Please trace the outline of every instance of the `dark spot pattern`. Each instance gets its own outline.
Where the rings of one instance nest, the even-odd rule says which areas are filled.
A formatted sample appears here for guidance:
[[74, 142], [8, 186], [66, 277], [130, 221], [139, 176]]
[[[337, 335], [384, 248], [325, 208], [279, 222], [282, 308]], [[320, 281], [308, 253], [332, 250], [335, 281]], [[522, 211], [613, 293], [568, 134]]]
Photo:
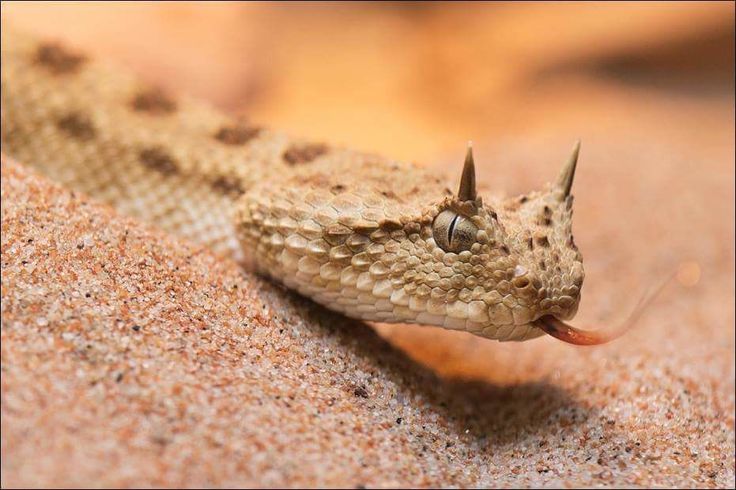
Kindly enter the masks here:
[[356, 233], [368, 236], [375, 231], [376, 231], [377, 227], [375, 225], [366, 223], [357, 223], [352, 226], [352, 228]]
[[572, 249], [577, 251], [578, 249], [574, 240], [574, 236], [570, 235], [568, 241], [568, 246]]
[[95, 137], [96, 131], [89, 117], [87, 117], [79, 113], [74, 112], [60, 117], [57, 121], [57, 127], [74, 138], [84, 141], [92, 140]]
[[417, 234], [421, 232], [422, 226], [420, 223], [415, 222], [411, 222], [406, 224], [404, 228], [405, 232], [409, 235], [416, 233]]
[[379, 222], [379, 227], [386, 231], [395, 231], [403, 229], [401, 222], [395, 219], [385, 219]]
[[72, 73], [78, 70], [82, 64], [86, 61], [86, 57], [80, 54], [69, 51], [61, 45], [57, 43], [44, 43], [39, 46], [35, 55], [35, 61], [39, 64], [44, 66], [56, 74], [65, 74]]
[[545, 235], [540, 236], [536, 237], [536, 241], [537, 245], [544, 247], [549, 247], [550, 243], [548, 237]]
[[172, 175], [178, 173], [178, 168], [174, 159], [164, 150], [160, 147], [152, 147], [141, 150], [139, 154], [139, 158], [142, 164], [151, 169], [165, 175]]
[[341, 184], [337, 184], [332, 186], [331, 185], [330, 190], [334, 193], [338, 193], [343, 191], [347, 188], [343, 185]]
[[263, 128], [245, 125], [244, 123], [235, 123], [234, 125], [222, 127], [214, 135], [215, 139], [227, 145], [235, 146], [242, 145], [259, 135]]
[[141, 92], [134, 96], [131, 102], [131, 106], [135, 111], [148, 113], [158, 115], [173, 113], [177, 108], [176, 100], [174, 100], [160, 88], [153, 88], [148, 90]]
[[354, 389], [354, 395], [363, 398], [368, 398], [369, 394], [364, 386], [359, 386]]
[[289, 164], [292, 165], [308, 163], [329, 151], [327, 145], [320, 143], [315, 144], [293, 144], [284, 152], [283, 157], [284, 161]]
[[508, 255], [510, 252], [509, 248], [505, 245], [503, 245], [499, 248], [505, 253], [503, 254]]
[[227, 176], [220, 176], [213, 180], [211, 184], [212, 189], [222, 194], [238, 196], [244, 193], [246, 191], [242, 186], [241, 180], [234, 176], [229, 175]]
[[530, 250], [534, 250], [534, 243], [532, 238], [529, 238], [527, 241], [527, 245], [529, 249]]
[[526, 203], [529, 199], [527, 196], [521, 196], [519, 199], [519, 203], [524, 204], [522, 203]]

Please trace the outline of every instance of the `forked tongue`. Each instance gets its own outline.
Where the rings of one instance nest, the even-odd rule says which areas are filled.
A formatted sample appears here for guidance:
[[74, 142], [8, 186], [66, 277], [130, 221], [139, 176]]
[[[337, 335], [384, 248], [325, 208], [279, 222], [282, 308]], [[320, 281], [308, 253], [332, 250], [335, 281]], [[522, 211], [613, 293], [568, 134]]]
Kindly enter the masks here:
[[613, 341], [631, 329], [640, 318], [644, 311], [674, 276], [673, 273], [658, 287], [648, 294], [644, 295], [627, 319], [620, 324], [601, 328], [596, 330], [582, 330], [574, 327], [550, 315], [544, 316], [533, 322], [534, 325], [550, 335], [564, 342], [576, 345], [587, 346], [604, 344]]

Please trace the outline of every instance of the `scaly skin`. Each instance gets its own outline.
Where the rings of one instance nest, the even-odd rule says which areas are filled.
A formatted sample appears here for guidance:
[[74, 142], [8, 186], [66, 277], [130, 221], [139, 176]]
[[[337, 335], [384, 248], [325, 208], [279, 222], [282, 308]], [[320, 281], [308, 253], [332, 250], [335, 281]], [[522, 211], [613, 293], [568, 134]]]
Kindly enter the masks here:
[[504, 200], [486, 201], [476, 195], [472, 159], [469, 153], [459, 193], [454, 194], [444, 179], [420, 167], [348, 150], [291, 140], [285, 136], [233, 120], [198, 102], [170, 96], [60, 44], [33, 39], [4, 28], [2, 47], [2, 151], [68, 185], [110, 203], [121, 210], [253, 265], [256, 269], [329, 308], [362, 320], [424, 324], [462, 330], [497, 340], [527, 340], [548, 332], [569, 341], [560, 322], [576, 314], [584, 275], [581, 257], [571, 236], [571, 186], [578, 150], [555, 183], [542, 191]]

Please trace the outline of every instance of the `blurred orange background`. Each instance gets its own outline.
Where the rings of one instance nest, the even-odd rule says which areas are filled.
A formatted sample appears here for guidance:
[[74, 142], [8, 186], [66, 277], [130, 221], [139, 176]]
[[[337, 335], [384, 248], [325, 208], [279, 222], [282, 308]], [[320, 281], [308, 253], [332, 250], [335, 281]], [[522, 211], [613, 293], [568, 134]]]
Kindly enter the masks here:
[[[3, 4], [3, 14], [25, 29], [71, 41], [132, 68], [150, 80], [209, 100], [220, 107], [295, 134], [377, 151], [405, 159], [434, 163], [445, 160], [459, 161], [466, 140], [475, 140], [493, 153], [493, 142], [511, 137], [541, 138], [560, 154], [579, 136], [585, 143], [603, 130], [666, 125], [674, 132], [702, 125], [706, 135], [733, 115], [734, 6], [731, 2], [615, 3], [217, 3], [65, 3], [15, 2]], [[678, 110], [688, 110], [689, 124], [676, 124]]]
[[[679, 264], [682, 288], [658, 310], [692, 323], [705, 335], [711, 327], [722, 336], [733, 325], [734, 211], [734, 6], [733, 2], [529, 3], [73, 3], [56, 4], [15, 2], [2, 4], [2, 16], [25, 30], [65, 40], [129, 67], [152, 82], [211, 101], [220, 108], [292, 134], [458, 171], [467, 140], [474, 140], [481, 189], [518, 193], [538, 187], [553, 177], [577, 137], [584, 143], [576, 185], [576, 240], [586, 258], [586, 293], [579, 317], [582, 322], [604, 319], [636, 302], [634, 294]], [[493, 365], [475, 338], [443, 330], [383, 326], [382, 333], [443, 373], [490, 377], [508, 382], [510, 377], [535, 375], [512, 362], [540, 346], [495, 346]], [[661, 314], [658, 329], [676, 337]], [[528, 368], [537, 362], [535, 355], [525, 357]], [[711, 313], [698, 317], [695, 305]], [[733, 350], [732, 333], [723, 346]], [[470, 354], [477, 353], [476, 363], [467, 362]]]

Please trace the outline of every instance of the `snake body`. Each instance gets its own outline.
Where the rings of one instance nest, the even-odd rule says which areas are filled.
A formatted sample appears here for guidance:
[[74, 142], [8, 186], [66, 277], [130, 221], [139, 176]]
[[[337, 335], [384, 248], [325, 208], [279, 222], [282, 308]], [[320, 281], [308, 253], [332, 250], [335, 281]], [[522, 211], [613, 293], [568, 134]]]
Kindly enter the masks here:
[[109, 203], [124, 213], [138, 217], [249, 264], [259, 271], [329, 308], [358, 319], [382, 322], [416, 323], [460, 330], [497, 340], [526, 340], [548, 333], [573, 342], [562, 321], [576, 314], [584, 275], [581, 256], [571, 234], [572, 198], [570, 191], [578, 151], [564, 167], [557, 181], [539, 192], [488, 202], [476, 195], [473, 157], [469, 151], [458, 193], [444, 179], [421, 167], [365, 153], [297, 140], [229, 117], [200, 102], [173, 96], [103, 62], [95, 61], [61, 44], [36, 39], [5, 28], [2, 43], [2, 151], [69, 186]]

